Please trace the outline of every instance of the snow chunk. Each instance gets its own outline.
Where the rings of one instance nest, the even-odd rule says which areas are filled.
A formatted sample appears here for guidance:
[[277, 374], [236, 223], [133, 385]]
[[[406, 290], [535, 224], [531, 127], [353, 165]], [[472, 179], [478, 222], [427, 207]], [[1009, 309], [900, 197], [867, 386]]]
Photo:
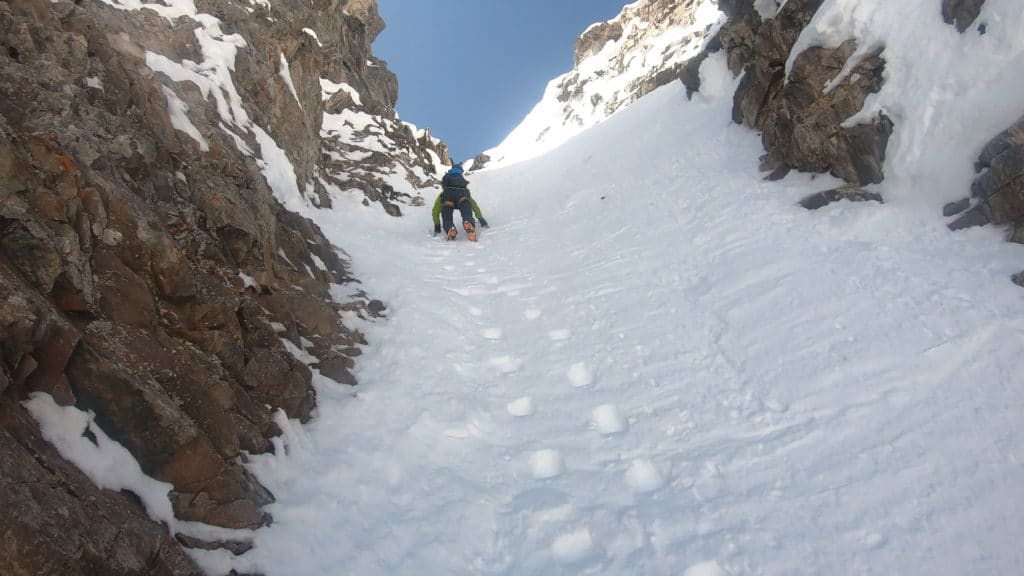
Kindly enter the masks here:
[[534, 406], [532, 398], [528, 396], [525, 396], [508, 403], [507, 408], [508, 413], [513, 416], [520, 417], [529, 416], [534, 413]]
[[593, 409], [592, 414], [592, 419], [595, 427], [598, 432], [604, 435], [610, 435], [622, 432], [626, 427], [626, 423], [620, 414], [617, 408], [612, 404], [604, 404]]
[[583, 361], [578, 363], [574, 364], [567, 370], [567, 376], [572, 385], [576, 387], [584, 387], [592, 385], [594, 381], [594, 373], [592, 369], [587, 366]]
[[519, 370], [523, 364], [523, 360], [514, 356], [504, 355], [505, 356], [494, 357], [488, 360], [488, 364], [495, 368], [500, 372], [506, 374], [515, 372]]
[[651, 462], [646, 460], [634, 460], [630, 466], [626, 474], [626, 480], [636, 493], [646, 493], [659, 489], [663, 484], [663, 480], [660, 474]]
[[727, 56], [723, 50], [712, 54], [702, 62], [699, 69], [700, 81], [700, 88], [696, 95], [698, 101], [711, 105], [715, 105], [725, 100], [731, 101], [738, 86], [741, 78], [734, 78], [728, 67]]
[[534, 479], [547, 479], [559, 476], [563, 471], [563, 463], [561, 455], [558, 451], [550, 449], [545, 449], [533, 453], [530, 458], [530, 466]]
[[715, 561], [708, 561], [695, 564], [686, 569], [683, 576], [730, 576], [728, 572]]
[[574, 564], [585, 560], [590, 557], [593, 551], [593, 540], [588, 528], [583, 528], [574, 532], [559, 536], [554, 542], [552, 546], [552, 554], [558, 562], [565, 564]]
[[552, 341], [563, 341], [569, 339], [571, 336], [571, 329], [556, 329], [548, 332], [548, 338]]
[[773, 19], [781, 8], [778, 0], [755, 0], [754, 7], [763, 21]]

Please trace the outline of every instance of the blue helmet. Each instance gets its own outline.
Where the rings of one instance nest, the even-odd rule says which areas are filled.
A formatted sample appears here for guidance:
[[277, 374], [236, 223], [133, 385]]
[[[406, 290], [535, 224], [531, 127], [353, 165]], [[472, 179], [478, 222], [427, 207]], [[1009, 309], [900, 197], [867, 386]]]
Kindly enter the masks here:
[[461, 174], [463, 173], [463, 169], [461, 165], [462, 164], [454, 164], [452, 168], [447, 172], [450, 174]]

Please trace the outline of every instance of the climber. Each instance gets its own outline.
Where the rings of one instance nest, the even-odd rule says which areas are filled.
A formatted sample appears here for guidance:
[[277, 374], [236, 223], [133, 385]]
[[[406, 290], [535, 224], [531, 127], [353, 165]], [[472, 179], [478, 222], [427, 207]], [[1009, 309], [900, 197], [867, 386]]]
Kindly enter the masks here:
[[487, 228], [488, 224], [475, 200], [471, 197], [461, 164], [456, 164], [442, 177], [442, 190], [435, 201], [432, 213], [435, 236], [442, 231], [442, 219], [445, 233], [448, 240], [454, 240], [457, 235], [453, 220], [453, 213], [456, 208], [460, 211], [463, 227], [466, 231], [469, 239], [475, 242], [477, 238], [474, 218], [474, 214], [481, 226]]

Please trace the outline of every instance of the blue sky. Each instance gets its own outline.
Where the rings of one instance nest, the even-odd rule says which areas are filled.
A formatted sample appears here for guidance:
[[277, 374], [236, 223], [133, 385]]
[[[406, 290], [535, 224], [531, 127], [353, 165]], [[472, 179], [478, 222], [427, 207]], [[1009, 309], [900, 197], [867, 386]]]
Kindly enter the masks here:
[[548, 81], [572, 69], [574, 39], [591, 24], [613, 18], [630, 2], [619, 0], [377, 0], [387, 27], [373, 45], [373, 54], [386, 61], [399, 80], [398, 111], [403, 120], [431, 129], [433, 134], [447, 143], [454, 158], [464, 160], [498, 144], [522, 119], [539, 100]]

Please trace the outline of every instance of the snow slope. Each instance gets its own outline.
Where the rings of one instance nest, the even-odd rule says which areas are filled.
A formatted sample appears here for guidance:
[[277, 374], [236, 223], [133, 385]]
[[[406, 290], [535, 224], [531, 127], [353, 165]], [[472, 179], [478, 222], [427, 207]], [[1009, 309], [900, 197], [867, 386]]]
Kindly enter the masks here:
[[664, 12], [655, 11], [644, 19], [647, 4], [654, 4], [653, 0], [642, 0], [625, 6], [620, 14], [607, 22], [622, 27], [622, 35], [617, 39], [608, 41], [600, 50], [583, 59], [570, 71], [550, 81], [541, 99], [513, 131], [498, 146], [484, 152], [491, 158], [490, 166], [507, 165], [539, 156], [559, 146], [574, 136], [602, 122], [614, 113], [635, 101], [643, 92], [640, 86], [658, 73], [682, 64], [699, 54], [724, 20], [715, 0], [696, 0]]
[[718, 58], [710, 58], [707, 84], [721, 89], [688, 103], [679, 84], [660, 89], [543, 157], [471, 177], [471, 188], [492, 225], [477, 244], [429, 237], [429, 206], [413, 210], [411, 218], [388, 219], [339, 190], [333, 212], [306, 210], [351, 257], [355, 274], [390, 307], [388, 320], [362, 325], [371, 344], [355, 368], [361, 385], [351, 389], [320, 379], [318, 416], [308, 427], [286, 426], [286, 451], [254, 459], [253, 468], [275, 495], [274, 525], [257, 533], [255, 549], [240, 557], [205, 553], [208, 568], [284, 575], [522, 574], [1012, 574], [1024, 572], [1024, 498], [1024, 434], [1020, 422], [1024, 393], [1019, 380], [1024, 350], [1022, 292], [1007, 279], [1021, 268], [1022, 247], [1002, 243], [1002, 232], [991, 227], [950, 233], [935, 213], [908, 202], [889, 205], [840, 203], [812, 213], [793, 205], [798, 198], [837, 184], [828, 177], [793, 176], [782, 182], [763, 182], [757, 168], [758, 136], [730, 122], [731, 96]]

